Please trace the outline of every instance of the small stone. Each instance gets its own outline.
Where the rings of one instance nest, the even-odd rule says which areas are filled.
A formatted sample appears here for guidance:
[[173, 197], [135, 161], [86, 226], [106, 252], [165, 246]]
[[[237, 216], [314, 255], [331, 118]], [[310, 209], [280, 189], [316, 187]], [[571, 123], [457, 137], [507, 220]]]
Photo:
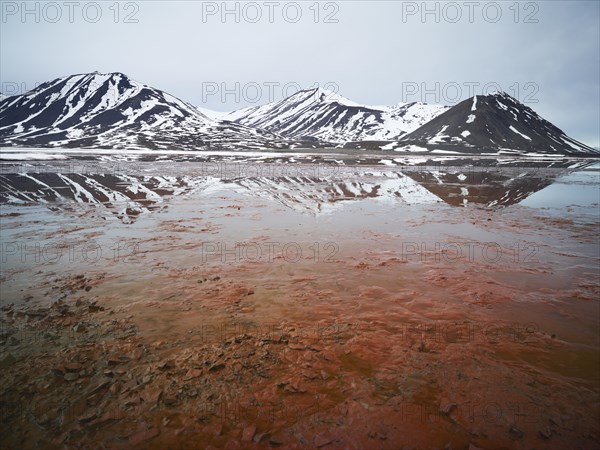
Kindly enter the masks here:
[[125, 399], [124, 405], [127, 407], [131, 407], [137, 405], [140, 401], [140, 399], [136, 397], [134, 397], [126, 400]]
[[87, 412], [89, 413], [85, 413], [78, 418], [78, 421], [81, 423], [86, 423], [90, 422], [96, 418], [97, 416], [98, 415], [94, 412]]
[[112, 384], [109, 389], [109, 392], [114, 396], [115, 396], [119, 393], [120, 389], [120, 385], [121, 386], [119, 382]]
[[164, 370], [171, 369], [175, 367], [175, 365], [173, 361], [171, 360], [167, 360], [158, 366], [159, 369]]
[[74, 381], [78, 379], [80, 374], [76, 373], [69, 372], [64, 375], [64, 380], [67, 381]]
[[129, 391], [134, 391], [136, 390], [138, 386], [136, 380], [130, 379], [131, 380], [127, 382], [123, 385], [122, 392], [125, 393]]
[[72, 329], [73, 329], [74, 332], [79, 333], [84, 331], [86, 326], [81, 323], [78, 323], [74, 325]]
[[172, 406], [176, 404], [177, 402], [175, 397], [165, 397], [163, 400], [164, 404], [168, 406]]
[[75, 363], [68, 363], [64, 365], [64, 371], [67, 372], [79, 372], [82, 368], [83, 367], [79, 364]]
[[210, 372], [214, 372], [223, 369], [225, 366], [225, 364], [221, 363], [216, 364], [212, 365], [209, 369]]
[[242, 441], [247, 442], [251, 442], [256, 432], [256, 427], [255, 425], [251, 425], [244, 428], [242, 436]]
[[524, 434], [522, 431], [515, 426], [513, 424], [510, 429], [509, 432], [512, 437], [520, 439], [523, 438]]
[[469, 450], [484, 450], [483, 448], [473, 445], [475, 444], [470, 443], [468, 449]]
[[201, 376], [202, 372], [200, 369], [189, 369], [186, 374], [185, 379], [186, 380], [188, 380], [199, 377]]
[[331, 443], [332, 439], [321, 435], [317, 435], [314, 439], [314, 443], [317, 448], [320, 448]]
[[156, 404], [159, 400], [161, 396], [162, 392], [162, 389], [153, 389], [149, 391], [147, 391], [144, 395], [144, 397], [147, 402], [151, 404]]
[[140, 360], [142, 357], [144, 353], [144, 349], [139, 347], [138, 347], [131, 353], [130, 358], [136, 360]]
[[277, 436], [271, 436], [269, 439], [269, 444], [272, 446], [278, 446], [283, 444], [283, 443], [282, 439]]
[[562, 426], [562, 421], [560, 417], [555, 415], [549, 418], [550, 423], [558, 427]]
[[545, 427], [545, 428], [538, 431], [538, 433], [542, 438], [546, 439], [550, 439], [552, 433], [549, 427]]
[[284, 386], [284, 391], [291, 393], [306, 393], [306, 389], [301, 386], [296, 382], [292, 382], [294, 383], [285, 383]]
[[440, 405], [440, 412], [446, 415], [450, 415], [450, 414], [457, 406], [458, 405], [447, 400], [442, 400], [441, 404]]
[[120, 364], [126, 361], [128, 359], [127, 358], [115, 356], [112, 356], [107, 359], [107, 364], [110, 366], [112, 366]]
[[110, 378], [104, 377], [99, 378], [97, 381], [88, 391], [88, 395], [92, 395], [100, 391], [105, 388], [106, 388], [111, 384], [112, 380]]
[[308, 379], [311, 380], [317, 379], [319, 375], [315, 372], [307, 369], [304, 369], [300, 371], [300, 373], [303, 377]]
[[253, 439], [254, 444], [255, 443], [260, 443], [266, 436], [268, 439], [269, 435], [268, 433], [256, 433]]

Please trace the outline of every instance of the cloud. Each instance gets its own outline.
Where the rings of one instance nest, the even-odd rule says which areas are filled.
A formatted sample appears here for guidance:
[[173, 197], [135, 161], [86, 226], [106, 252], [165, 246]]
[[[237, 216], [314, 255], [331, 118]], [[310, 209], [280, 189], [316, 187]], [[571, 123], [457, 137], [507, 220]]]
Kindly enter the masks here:
[[[96, 22], [95, 10], [82, 1], [72, 12], [61, 2], [61, 18], [53, 23], [57, 15], [42, 2], [26, 2], [27, 12], [23, 17], [22, 3], [2, 1], [1, 54], [0, 78], [4, 89], [7, 82], [30, 88], [44, 81], [73, 73], [118, 71], [196, 104], [216, 110], [230, 110], [283, 97], [285, 84], [294, 83], [304, 87], [334, 83], [345, 97], [364, 104], [388, 104], [421, 99], [431, 102], [451, 103], [468, 97], [470, 85], [480, 90], [492, 82], [521, 100], [539, 100], [529, 105], [572, 136], [598, 146], [599, 99], [600, 9], [599, 2], [476, 2], [474, 7], [465, 2], [319, 2], [273, 2], [228, 2], [224, 10], [221, 2], [134, 2], [114, 4], [101, 2], [101, 16]], [[236, 81], [242, 85], [253, 82], [265, 87], [260, 98], [229, 95], [212, 95], [202, 104], [205, 83], [216, 83], [226, 89], [235, 89]], [[411, 98], [405, 98], [408, 83], [419, 83], [419, 92]], [[458, 85], [461, 97], [455, 99]]]

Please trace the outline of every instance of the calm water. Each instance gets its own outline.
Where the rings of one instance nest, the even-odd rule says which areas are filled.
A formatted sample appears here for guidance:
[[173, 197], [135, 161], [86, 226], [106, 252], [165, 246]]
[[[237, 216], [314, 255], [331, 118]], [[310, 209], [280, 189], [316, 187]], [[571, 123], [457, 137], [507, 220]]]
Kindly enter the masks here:
[[[311, 155], [284, 156], [268, 160], [259, 154], [251, 159], [159, 161], [105, 158], [4, 164], [0, 175], [3, 331], [19, 341], [2, 340], [0, 361], [11, 361], [2, 375], [9, 399], [3, 411], [11, 443], [42, 441], [50, 436], [74, 436], [91, 447], [116, 445], [143, 426], [158, 430], [151, 443], [192, 448], [197, 441], [219, 447], [240, 445], [249, 421], [290, 447], [326, 434], [336, 447], [395, 448], [398, 441], [420, 448], [465, 448], [472, 443], [483, 448], [540, 446], [593, 448], [598, 441], [600, 325], [599, 166], [583, 161], [532, 162], [442, 159], [411, 164], [404, 160], [378, 165], [379, 156], [332, 166], [325, 156], [309, 165]], [[20, 376], [28, 371], [37, 409], [66, 408], [78, 398], [78, 384], [52, 381], [52, 370], [68, 360], [100, 362], [80, 373], [84, 388], [95, 372], [104, 373], [106, 353], [127, 353], [131, 342], [146, 349], [144, 356], [126, 363], [127, 372], [112, 374], [113, 383], [129, 386], [126, 373], [145, 381], [137, 389], [153, 397], [162, 388], [163, 399], [174, 389], [174, 402], [142, 403], [125, 390], [106, 391], [89, 417], [118, 409], [124, 416], [99, 429], [73, 419], [42, 428], [31, 426], [32, 406], [19, 404]], [[275, 405], [271, 418], [219, 417], [220, 433], [214, 434], [215, 416], [198, 421], [198, 406], [223, 400]], [[252, 350], [224, 345], [216, 357], [203, 332], [207, 323], [245, 328]], [[246, 330], [265, 330], [266, 323], [289, 336], [289, 345], [276, 344]], [[91, 301], [105, 308], [61, 315], [47, 308]], [[69, 333], [70, 340], [27, 340], [27, 333]], [[504, 413], [492, 420], [472, 405], [492, 405]], [[437, 421], [407, 413], [407, 408], [436, 412]], [[204, 359], [223, 361], [221, 370], [204, 370]], [[126, 340], [119, 338], [121, 323], [137, 330]], [[171, 359], [179, 369], [157, 369], [158, 362]], [[73, 324], [86, 324], [73, 341]], [[550, 441], [539, 436], [549, 428]], [[198, 393], [186, 397], [194, 385]]]

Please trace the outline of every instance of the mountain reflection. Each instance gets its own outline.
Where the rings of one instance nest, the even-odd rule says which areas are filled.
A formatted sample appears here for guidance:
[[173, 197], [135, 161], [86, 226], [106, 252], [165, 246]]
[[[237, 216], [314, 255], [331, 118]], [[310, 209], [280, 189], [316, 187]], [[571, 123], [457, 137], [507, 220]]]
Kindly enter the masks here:
[[508, 206], [518, 203], [536, 192], [541, 190], [550, 185], [560, 176], [570, 171], [569, 169], [558, 170], [554, 169], [550, 170], [546, 167], [507, 167], [481, 168], [475, 169], [471, 167], [461, 170], [455, 167], [451, 170], [427, 169], [417, 171], [406, 170], [404, 174], [415, 181], [448, 204], [454, 206], [466, 206], [470, 204], [484, 205], [489, 207], [498, 206]]
[[218, 167], [211, 163], [210, 169], [195, 162], [151, 163], [119, 166], [119, 170], [100, 165], [93, 170], [72, 171], [72, 166], [55, 165], [4, 164], [0, 173], [0, 203], [19, 204], [44, 203], [51, 208], [66, 209], [73, 203], [92, 204], [107, 208], [124, 222], [131, 222], [140, 214], [162, 208], [169, 197], [192, 194], [210, 187], [214, 189], [232, 189], [242, 193], [278, 201], [288, 207], [316, 214], [324, 212], [345, 202], [369, 199], [389, 199], [410, 204], [438, 202], [442, 201], [453, 206], [505, 207], [518, 203], [532, 194], [552, 184], [558, 177], [593, 164], [593, 162], [563, 160], [546, 162], [531, 162], [499, 160], [462, 160], [435, 162], [425, 160], [422, 164], [320, 166], [290, 162], [286, 165], [271, 166], [255, 164], [250, 168], [241, 164]]

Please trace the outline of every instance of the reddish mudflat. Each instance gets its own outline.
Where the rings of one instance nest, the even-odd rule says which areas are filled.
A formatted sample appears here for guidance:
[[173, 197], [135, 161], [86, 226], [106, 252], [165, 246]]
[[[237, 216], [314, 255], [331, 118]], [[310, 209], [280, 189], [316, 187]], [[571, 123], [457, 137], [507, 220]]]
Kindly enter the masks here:
[[[184, 183], [170, 178], [133, 184], [139, 199], [71, 203], [67, 195], [44, 204], [38, 197], [25, 205], [12, 201], [2, 207], [2, 295], [0, 359], [0, 436], [5, 448], [324, 448], [396, 449], [597, 448], [600, 444], [600, 344], [598, 205], [588, 193], [598, 192], [598, 172], [547, 176], [499, 192], [506, 182], [492, 183], [488, 174], [468, 181], [469, 174], [431, 172], [391, 175], [367, 168], [361, 177], [319, 181], [314, 178], [211, 180]], [[91, 187], [109, 199], [107, 188], [73, 176], [70, 180]], [[544, 197], [549, 188], [567, 196]], [[115, 193], [123, 179], [109, 183]], [[574, 185], [581, 194], [568, 200]], [[5, 187], [16, 182], [4, 177]]]

